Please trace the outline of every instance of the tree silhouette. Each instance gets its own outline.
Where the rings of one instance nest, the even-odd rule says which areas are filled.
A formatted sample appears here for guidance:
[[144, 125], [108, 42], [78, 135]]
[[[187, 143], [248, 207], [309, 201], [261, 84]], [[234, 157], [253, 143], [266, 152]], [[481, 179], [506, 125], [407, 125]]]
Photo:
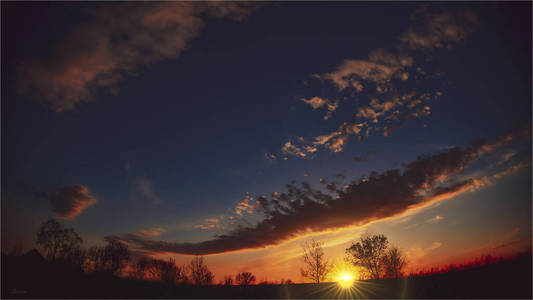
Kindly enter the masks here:
[[236, 276], [236, 281], [238, 285], [245, 286], [252, 285], [256, 280], [256, 278], [252, 273], [248, 272], [241, 272], [243, 273], [238, 273]]
[[107, 264], [107, 260], [106, 256], [105, 249], [104, 247], [93, 246], [87, 251], [88, 265], [87, 270], [90, 271], [100, 273], [106, 272], [108, 269]]
[[129, 247], [125, 244], [115, 240], [111, 240], [113, 241], [108, 241], [108, 245], [104, 249], [106, 257], [109, 267], [109, 272], [112, 274], [120, 275], [122, 270], [124, 269], [131, 258], [131, 253], [130, 255]]
[[383, 260], [388, 244], [387, 238], [383, 235], [363, 236], [357, 243], [353, 243], [350, 247], [346, 249], [347, 259], [357, 266], [363, 267], [369, 274], [372, 279], [378, 279], [382, 277], [383, 269]]
[[322, 248], [323, 243], [313, 240], [302, 245], [303, 253], [304, 268], [301, 269], [302, 276], [310, 279], [316, 283], [319, 283], [325, 280], [328, 274], [331, 269], [331, 265], [324, 256], [324, 252]]
[[43, 222], [37, 235], [37, 245], [39, 245], [45, 253], [48, 260], [55, 261], [67, 261], [75, 257], [79, 257], [81, 253], [80, 245], [82, 244], [83, 240], [72, 228], [64, 228], [59, 222], [52, 218], [44, 222]]
[[226, 286], [230, 286], [233, 285], [233, 280], [231, 275], [227, 275], [225, 276], [224, 277], [224, 283], [222, 283]]
[[385, 277], [394, 278], [400, 278], [402, 275], [402, 269], [406, 266], [407, 262], [405, 257], [401, 250], [396, 247], [392, 247], [387, 250], [383, 257], [382, 262], [384, 269], [384, 273]]
[[176, 265], [174, 260], [175, 259], [171, 258], [167, 261], [158, 259], [153, 259], [148, 261], [147, 268], [148, 271], [152, 276], [155, 279], [168, 284], [173, 284], [179, 282], [185, 282], [186, 280], [184, 269]]
[[148, 270], [150, 266], [150, 262], [148, 258], [144, 256], [140, 258], [132, 265], [132, 270], [130, 273], [132, 277], [138, 279], [142, 279], [145, 277]]
[[214, 278], [214, 274], [210, 271], [204, 262], [203, 257], [197, 256], [191, 260], [188, 266], [189, 275], [191, 281], [196, 285], [208, 285], [212, 283]]
[[101, 273], [110, 273], [116, 275], [120, 275], [122, 270], [125, 268], [131, 257], [129, 249], [127, 245], [118, 241], [112, 240], [104, 247], [92, 246], [87, 253], [87, 255], [89, 262], [89, 270]]
[[86, 265], [87, 259], [87, 251], [84, 250], [79, 247], [74, 247], [69, 250], [63, 254], [62, 261], [63, 262], [78, 270], [84, 270]]

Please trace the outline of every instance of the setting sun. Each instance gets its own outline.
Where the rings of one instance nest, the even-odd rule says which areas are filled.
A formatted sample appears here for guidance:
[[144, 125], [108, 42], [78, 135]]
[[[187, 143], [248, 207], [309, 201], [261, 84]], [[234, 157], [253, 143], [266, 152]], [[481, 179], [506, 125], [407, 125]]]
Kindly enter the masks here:
[[353, 274], [349, 272], [343, 272], [337, 279], [338, 284], [342, 287], [344, 288], [348, 288], [352, 286], [354, 281], [355, 281], [355, 278]]

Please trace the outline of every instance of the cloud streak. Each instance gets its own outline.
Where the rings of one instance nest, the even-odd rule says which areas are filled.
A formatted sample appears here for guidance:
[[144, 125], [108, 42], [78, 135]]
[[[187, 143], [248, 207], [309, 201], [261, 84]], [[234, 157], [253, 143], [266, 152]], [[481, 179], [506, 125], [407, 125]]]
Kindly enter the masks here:
[[86, 208], [95, 204], [96, 200], [90, 193], [86, 186], [79, 184], [78, 184], [56, 188], [53, 192], [43, 192], [37, 193], [38, 197], [49, 200], [52, 208], [52, 211], [62, 218], [72, 220], [77, 216], [83, 212]]
[[104, 90], [110, 93], [117, 93], [117, 83], [127, 77], [139, 73], [141, 68], [145, 68], [160, 60], [169, 59], [177, 59], [187, 47], [191, 40], [198, 36], [205, 26], [204, 17], [228, 18], [235, 20], [243, 20], [252, 10], [252, 6], [243, 2], [155, 2], [136, 5], [125, 3], [117, 3], [95, 10], [92, 22], [77, 27], [60, 43], [55, 48], [54, 55], [45, 59], [27, 60], [20, 69], [20, 88], [23, 93], [49, 105], [53, 111], [59, 112], [73, 110], [81, 103], [91, 101], [97, 90]]
[[142, 230], [141, 230], [135, 234], [137, 236], [141, 238], [148, 238], [160, 236], [161, 234], [166, 232], [166, 229], [165, 229], [161, 227], [153, 227], [153, 228]]
[[245, 249], [260, 248], [278, 244], [310, 232], [322, 232], [350, 226], [360, 226], [394, 217], [476, 189], [473, 179], [453, 179], [457, 175], [461, 174], [474, 162], [489, 152], [481, 149], [495, 149], [507, 145], [518, 138], [530, 138], [531, 128], [489, 142], [477, 143], [464, 148], [458, 147], [430, 156], [424, 156], [404, 165], [403, 170], [395, 169], [379, 173], [373, 172], [368, 177], [353, 181], [345, 186], [325, 180], [320, 181], [325, 187], [317, 190], [306, 183], [299, 185], [292, 183], [287, 185], [287, 191], [283, 193], [274, 193], [271, 197], [261, 196], [255, 198], [255, 209], [263, 214], [263, 219], [254, 226], [239, 226], [234, 230], [203, 242], [195, 243], [186, 243], [146, 240], [133, 235], [125, 235], [117, 238], [149, 251], [166, 252], [195, 255], [205, 255]]

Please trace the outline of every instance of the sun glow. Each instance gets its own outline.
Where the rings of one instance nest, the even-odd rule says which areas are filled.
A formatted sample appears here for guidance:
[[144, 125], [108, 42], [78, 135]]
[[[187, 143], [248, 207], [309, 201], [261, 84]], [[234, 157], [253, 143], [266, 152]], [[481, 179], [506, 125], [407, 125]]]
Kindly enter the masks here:
[[352, 286], [354, 281], [355, 281], [355, 278], [353, 274], [347, 271], [346, 271], [342, 273], [341, 273], [337, 279], [338, 284], [342, 287], [344, 288], [348, 288]]

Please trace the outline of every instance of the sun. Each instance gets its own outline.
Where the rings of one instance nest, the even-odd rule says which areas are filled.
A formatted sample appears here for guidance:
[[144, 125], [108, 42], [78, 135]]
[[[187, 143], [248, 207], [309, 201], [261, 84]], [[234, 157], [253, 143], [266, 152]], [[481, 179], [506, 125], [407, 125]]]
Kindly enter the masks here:
[[340, 286], [344, 288], [348, 288], [352, 286], [355, 280], [355, 278], [353, 274], [347, 271], [343, 272], [338, 276], [337, 281]]

